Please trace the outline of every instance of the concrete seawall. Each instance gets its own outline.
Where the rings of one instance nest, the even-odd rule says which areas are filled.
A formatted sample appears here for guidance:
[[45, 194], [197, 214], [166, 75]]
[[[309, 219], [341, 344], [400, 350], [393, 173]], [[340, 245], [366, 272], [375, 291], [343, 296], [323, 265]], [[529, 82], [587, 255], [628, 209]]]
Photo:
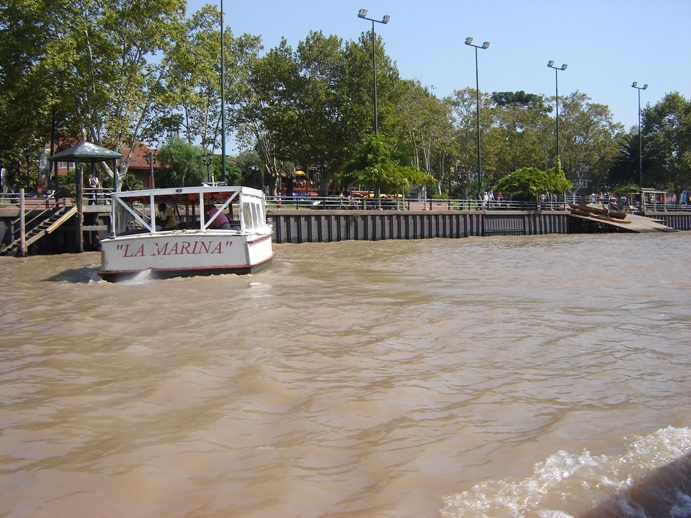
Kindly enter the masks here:
[[569, 232], [569, 214], [562, 211], [523, 212], [519, 211], [391, 211], [294, 210], [283, 209], [270, 211], [268, 216], [274, 227], [274, 243], [334, 242], [348, 240], [362, 240], [371, 241], [397, 239], [459, 238], [474, 236], [503, 235], [533, 235]]
[[[395, 211], [308, 210], [281, 209], [269, 211], [268, 218], [275, 228], [274, 243], [334, 242], [348, 240], [361, 240], [370, 241], [398, 239], [460, 238], [474, 236], [563, 234], [582, 231], [566, 211], [511, 211], [499, 210], [477, 211], [446, 211], [442, 210], [426, 211]], [[691, 231], [691, 213], [656, 212], [645, 215], [676, 230]]]
[[685, 231], [691, 230], [691, 212], [685, 212], [681, 213], [675, 212], [659, 212], [655, 213], [650, 213], [645, 215], [659, 221], [676, 230]]

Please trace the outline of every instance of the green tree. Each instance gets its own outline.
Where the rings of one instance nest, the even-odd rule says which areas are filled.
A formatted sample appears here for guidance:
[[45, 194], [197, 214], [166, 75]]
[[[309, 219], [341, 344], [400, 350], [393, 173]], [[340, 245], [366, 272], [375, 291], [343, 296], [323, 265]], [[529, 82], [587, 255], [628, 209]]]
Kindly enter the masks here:
[[391, 159], [390, 152], [381, 136], [373, 134], [363, 140], [355, 154], [355, 158], [348, 165], [342, 179], [349, 184], [366, 186], [375, 190], [375, 194], [378, 198], [382, 188], [396, 184], [401, 180], [396, 177], [394, 164]]
[[494, 127], [497, 134], [497, 169], [498, 177], [507, 172], [516, 170], [523, 167], [537, 166], [547, 163], [545, 144], [545, 130], [548, 126], [549, 119], [548, 115], [549, 109], [545, 106], [544, 97], [534, 94], [527, 94], [523, 91], [517, 92], [494, 92], [491, 98], [495, 106], [493, 113], [495, 122]]
[[560, 195], [572, 189], [573, 183], [567, 179], [564, 172], [561, 168], [561, 163], [559, 159], [556, 159], [554, 166], [546, 171], [548, 182], [546, 189], [547, 192]]
[[[605, 179], [612, 159], [618, 150], [617, 135], [623, 131], [623, 126], [613, 121], [611, 112], [608, 107], [600, 104], [592, 103], [590, 98], [585, 94], [577, 91], [560, 99], [562, 106], [560, 110], [560, 130], [561, 162], [568, 178], [578, 185], [584, 184], [586, 179], [590, 180], [597, 184], [599, 179]], [[552, 154], [552, 161], [556, 157]]]
[[436, 182], [434, 177], [413, 167], [400, 165], [392, 160], [390, 149], [382, 136], [373, 134], [365, 138], [355, 153], [354, 158], [345, 168], [341, 178], [348, 185], [359, 185], [374, 189], [375, 197], [379, 200], [382, 189], [389, 191], [401, 191], [412, 184], [421, 186], [432, 185]]
[[[640, 173], [639, 171], [641, 142], [639, 142], [639, 136], [637, 131], [620, 135], [617, 140], [618, 146], [618, 150], [616, 154], [610, 161], [607, 177], [607, 187], [619, 186], [640, 183]], [[650, 170], [650, 161], [644, 153], [643, 156], [643, 171]]]
[[[364, 48], [352, 42], [347, 44], [335, 36], [326, 37], [320, 32], [313, 32], [294, 50], [284, 41], [254, 63], [250, 80], [251, 102], [241, 110], [245, 123], [250, 125], [260, 147], [264, 162], [268, 164], [284, 161], [300, 164], [305, 167], [319, 163], [323, 168], [323, 189], [327, 187], [333, 174], [338, 172], [351, 157], [354, 149], [367, 130], [368, 116], [364, 107], [368, 96], [365, 89]], [[266, 152], [273, 152], [276, 158], [268, 156]]]
[[477, 102], [475, 89], [468, 88], [454, 92], [454, 96], [446, 100], [452, 108], [452, 117], [456, 147], [455, 151], [457, 175], [461, 177], [464, 187], [465, 198], [477, 195], [484, 190], [486, 185], [494, 183], [498, 178], [496, 172], [497, 152], [498, 144], [496, 140], [499, 136], [499, 131], [493, 131], [494, 122], [491, 106], [491, 99], [489, 95], [481, 94], [480, 99], [480, 124], [483, 185], [478, 185], [477, 111]]
[[651, 158], [650, 169], [644, 168], [644, 183], [650, 186], [653, 181], [656, 187], [672, 190], [679, 197], [681, 192], [691, 187], [691, 102], [678, 93], [674, 92], [666, 95], [657, 105], [646, 107], [643, 113], [643, 141], [645, 146], [644, 150]]
[[398, 137], [407, 154], [406, 163], [410, 163], [414, 169], [424, 171], [436, 177], [439, 193], [445, 183], [445, 174], [450, 174], [443, 165], [452, 151], [449, 144], [452, 139], [453, 128], [451, 118], [451, 110], [448, 104], [438, 99], [417, 81], [410, 81], [400, 80], [394, 87], [399, 92], [397, 96], [398, 100], [395, 110], [391, 117], [392, 123], [398, 127]]
[[65, 44], [60, 19], [69, 13], [69, 5], [59, 0], [52, 2], [35, 2], [31, 0], [11, 0], [0, 5], [0, 121], [0, 159], [6, 167], [23, 156], [23, 150], [38, 152], [50, 138], [52, 132], [65, 129], [71, 109], [64, 101], [70, 85], [68, 81], [70, 61], [60, 56], [60, 47]]
[[[167, 71], [165, 76], [170, 113], [163, 113], [162, 122], [174, 116], [178, 127], [169, 129], [181, 134], [191, 143], [201, 141], [202, 146], [212, 151], [221, 146], [221, 41], [219, 27], [220, 15], [216, 6], [206, 5], [182, 23], [174, 38], [174, 43], [166, 55]], [[224, 102], [228, 125], [238, 124], [238, 110], [248, 94], [248, 79], [251, 67], [262, 47], [260, 37], [245, 34], [235, 38], [230, 27], [224, 27]]]
[[204, 151], [201, 147], [192, 145], [185, 140], [178, 137], [173, 137], [164, 145], [159, 150], [156, 156], [160, 163], [157, 182], [161, 187], [179, 187], [200, 185], [206, 176], [206, 172], [203, 168], [202, 159], [202, 155]]
[[542, 194], [550, 191], [554, 184], [551, 178], [546, 172], [534, 167], [526, 167], [513, 172], [499, 180], [494, 186], [494, 190], [498, 192], [514, 194], [528, 194], [537, 201], [538, 197]]
[[[23, 65], [13, 68], [11, 80], [17, 84], [4, 92], [9, 77], [4, 74], [0, 88], [4, 100], [0, 105], [10, 110], [2, 115], [19, 115], [21, 109], [18, 104], [6, 103], [7, 99], [17, 98], [20, 88], [25, 89], [23, 105], [34, 104], [20, 119], [31, 117], [37, 121], [26, 131], [42, 142], [47, 141], [58, 124], [61, 136], [90, 141], [119, 149], [125, 144], [132, 149], [159, 109], [164, 92], [161, 81], [164, 64], [152, 58], [168, 49], [170, 35], [184, 15], [184, 0], [150, 0], [144, 9], [138, 4], [121, 0], [86, 0], [77, 4], [64, 1], [37, 3], [31, 0], [13, 0], [0, 13], [0, 30], [7, 49]], [[124, 159], [120, 173], [126, 174], [131, 155]]]
[[477, 156], [473, 150], [477, 141], [473, 128], [475, 117], [475, 100], [469, 88], [454, 92], [454, 97], [448, 97], [443, 100], [451, 108], [453, 129], [453, 140], [455, 144], [452, 153], [455, 158], [455, 165], [454, 169], [456, 178], [462, 198], [469, 198], [472, 192], [476, 195], [480, 187], [476, 187], [477, 177]]

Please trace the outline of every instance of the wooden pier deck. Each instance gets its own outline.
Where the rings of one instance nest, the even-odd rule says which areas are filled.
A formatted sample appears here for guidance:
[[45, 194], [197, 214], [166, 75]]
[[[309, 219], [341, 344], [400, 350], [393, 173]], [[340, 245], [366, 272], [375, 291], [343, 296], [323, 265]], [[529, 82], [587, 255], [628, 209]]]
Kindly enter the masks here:
[[589, 216], [571, 213], [571, 218], [579, 218], [586, 221], [595, 222], [599, 224], [614, 227], [622, 230], [636, 233], [657, 232], [672, 232], [676, 230], [668, 226], [661, 221], [648, 217], [631, 214], [627, 214], [624, 220], [593, 214]]

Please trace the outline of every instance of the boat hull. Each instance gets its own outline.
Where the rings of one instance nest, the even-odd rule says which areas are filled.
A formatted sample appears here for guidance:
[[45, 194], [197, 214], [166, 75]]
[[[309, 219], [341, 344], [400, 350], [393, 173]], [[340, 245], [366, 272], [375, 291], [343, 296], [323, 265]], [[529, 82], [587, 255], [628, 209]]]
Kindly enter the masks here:
[[103, 280], [114, 281], [132, 279], [145, 272], [147, 277], [156, 278], [184, 277], [201, 275], [232, 274], [248, 274], [269, 268], [272, 264], [274, 254], [272, 250], [272, 233], [251, 235], [221, 231], [174, 231], [168, 232], [136, 234], [106, 239], [101, 242], [101, 270], [99, 274]]

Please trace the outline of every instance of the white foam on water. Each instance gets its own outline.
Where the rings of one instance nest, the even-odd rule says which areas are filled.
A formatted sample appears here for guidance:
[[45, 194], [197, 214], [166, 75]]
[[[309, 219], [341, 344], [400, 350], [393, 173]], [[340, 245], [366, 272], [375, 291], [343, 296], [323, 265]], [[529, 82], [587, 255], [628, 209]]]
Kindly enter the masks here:
[[143, 284], [151, 280], [151, 276], [152, 270], [148, 269], [140, 272], [133, 278], [123, 282], [122, 285], [136, 285]]
[[[537, 516], [541, 518], [602, 517], [629, 516], [635, 518], [657, 518], [663, 516], [679, 518], [691, 516], [691, 429], [667, 427], [647, 436], [634, 439], [628, 446], [625, 454], [616, 458], [605, 455], [593, 456], [588, 450], [578, 454], [561, 451], [552, 454], [545, 461], [535, 465], [533, 475], [525, 480], [491, 480], [477, 485], [467, 492], [447, 496], [441, 516], [447, 518], [474, 517], [510, 517]], [[573, 515], [574, 501], [578, 503], [578, 512]]]

